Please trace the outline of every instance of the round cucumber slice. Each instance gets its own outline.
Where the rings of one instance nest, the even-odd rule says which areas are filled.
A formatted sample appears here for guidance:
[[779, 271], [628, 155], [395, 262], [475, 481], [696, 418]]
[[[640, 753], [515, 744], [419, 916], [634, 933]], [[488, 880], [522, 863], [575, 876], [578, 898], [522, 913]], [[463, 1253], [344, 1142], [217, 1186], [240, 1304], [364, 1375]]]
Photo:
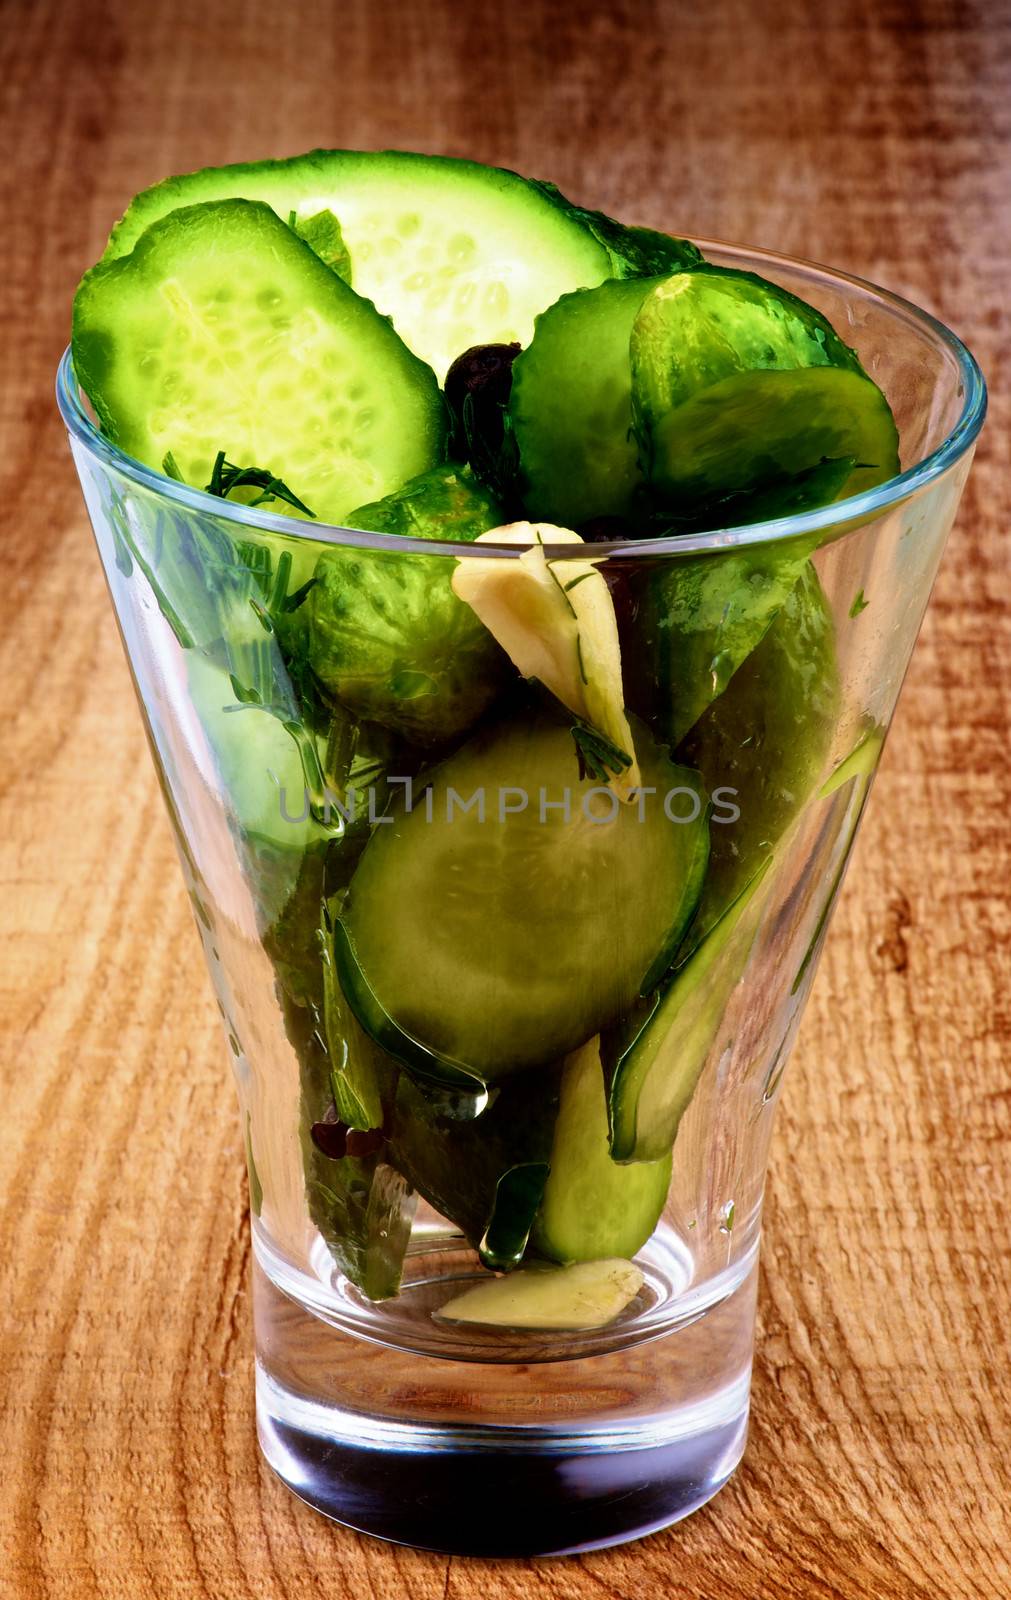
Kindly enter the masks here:
[[74, 299], [74, 367], [108, 434], [130, 454], [158, 468], [170, 450], [188, 483], [207, 483], [217, 451], [224, 449], [230, 460], [268, 468], [286, 481], [321, 520], [336, 522], [361, 503], [379, 498], [437, 462], [443, 452], [445, 422], [443, 404], [432, 372], [409, 351], [390, 325], [264, 205], [235, 200], [178, 210], [150, 228], [130, 255], [87, 272]]
[[499, 1186], [507, 1173], [537, 1164], [547, 1168], [557, 1108], [561, 1066], [552, 1064], [542, 1071], [516, 1074], [500, 1084], [476, 1118], [462, 1118], [455, 1114], [460, 1108], [444, 1096], [433, 1101], [431, 1088], [421, 1089], [407, 1072], [401, 1073], [389, 1115], [388, 1158], [427, 1202], [456, 1225], [477, 1249], [494, 1217], [528, 1231], [537, 1201], [528, 1215], [523, 1215], [523, 1206], [509, 1205], [509, 1185]]
[[[634, 730], [645, 792], [640, 802], [621, 804], [610, 790], [580, 781], [572, 732], [564, 723], [542, 716], [486, 728], [429, 775], [423, 792], [395, 807], [371, 838], [352, 881], [342, 920], [355, 961], [375, 1004], [363, 1008], [359, 1019], [368, 1029], [378, 1009], [385, 1019], [382, 1044], [410, 1066], [419, 1047], [488, 1079], [564, 1056], [630, 1007], [655, 963], [666, 965], [695, 908], [709, 846], [705, 804], [696, 773], [674, 766], [641, 726]], [[391, 1023], [408, 1041], [400, 1052], [390, 1040]], [[349, 985], [351, 1005], [362, 985]]]
[[529, 517], [572, 527], [597, 516], [630, 514], [643, 481], [632, 425], [631, 371], [628, 348], [632, 327], [645, 297], [662, 279], [613, 280], [563, 297], [537, 319], [533, 340], [514, 362], [508, 417], [519, 452], [523, 498]]
[[409, 347], [433, 367], [441, 380], [456, 355], [474, 345], [530, 341], [535, 315], [570, 290], [599, 283], [612, 272], [609, 250], [580, 216], [516, 173], [463, 160], [393, 151], [371, 152], [317, 151], [291, 159], [213, 168], [167, 180], [138, 195], [112, 233], [105, 259], [131, 252], [145, 228], [168, 212], [199, 202], [235, 197], [266, 202], [285, 222], [294, 210], [297, 225], [325, 210], [335, 215], [350, 258], [353, 287], [390, 317]]
[[632, 1257], [650, 1238], [662, 1212], [670, 1184], [672, 1163], [669, 1150], [659, 1160], [620, 1166], [610, 1154], [608, 1106], [598, 1040], [593, 1039], [567, 1059], [562, 1072], [559, 1107], [549, 1159], [550, 1170], [532, 1235], [532, 1245], [542, 1254], [563, 1263], [613, 1257]]
[[898, 471], [897, 434], [891, 412], [876, 384], [854, 371], [822, 367], [784, 371], [755, 371], [728, 378], [704, 390], [662, 417], [651, 430], [652, 482], [661, 493], [685, 503], [699, 503], [726, 492], [746, 490], [797, 476], [826, 460], [849, 460], [854, 464], [837, 497], [853, 495], [886, 480]]

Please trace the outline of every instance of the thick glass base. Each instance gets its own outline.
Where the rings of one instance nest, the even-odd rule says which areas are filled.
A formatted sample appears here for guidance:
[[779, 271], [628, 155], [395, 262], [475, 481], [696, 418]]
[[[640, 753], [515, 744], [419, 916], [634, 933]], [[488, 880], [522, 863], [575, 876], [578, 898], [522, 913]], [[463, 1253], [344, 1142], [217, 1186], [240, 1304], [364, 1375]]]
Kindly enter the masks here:
[[592, 1432], [573, 1433], [545, 1448], [542, 1440], [519, 1443], [492, 1435], [476, 1447], [452, 1428], [425, 1430], [403, 1426], [389, 1430], [386, 1441], [365, 1444], [351, 1436], [357, 1421], [322, 1407], [289, 1406], [290, 1400], [259, 1371], [257, 1389], [258, 1432], [267, 1463], [301, 1499], [341, 1523], [389, 1541], [447, 1553], [499, 1557], [562, 1555], [624, 1542], [663, 1528], [698, 1509], [722, 1487], [742, 1456], [747, 1432], [747, 1408], [731, 1421], [663, 1444], [616, 1448]]
[[756, 1270], [753, 1259], [725, 1297], [672, 1331], [611, 1352], [566, 1359], [498, 1362], [449, 1359], [384, 1345], [326, 1322], [278, 1287], [256, 1263], [257, 1411], [260, 1444], [270, 1466], [300, 1498], [341, 1523], [394, 1542], [447, 1553], [507, 1557], [573, 1553], [627, 1541], [676, 1522], [708, 1501], [725, 1483], [742, 1457], [747, 1431]]

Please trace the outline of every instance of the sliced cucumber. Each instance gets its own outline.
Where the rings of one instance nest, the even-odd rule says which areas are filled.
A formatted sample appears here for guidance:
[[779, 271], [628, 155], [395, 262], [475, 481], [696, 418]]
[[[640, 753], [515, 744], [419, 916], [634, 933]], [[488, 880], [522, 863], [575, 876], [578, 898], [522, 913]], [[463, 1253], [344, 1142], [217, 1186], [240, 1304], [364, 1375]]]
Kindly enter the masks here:
[[[580, 781], [572, 731], [552, 717], [527, 715], [485, 729], [432, 772], [410, 811], [403, 799], [375, 831], [351, 883], [343, 918], [360, 975], [386, 1019], [409, 1040], [488, 1079], [562, 1057], [630, 1007], [653, 963], [667, 963], [696, 906], [708, 849], [705, 803], [694, 772], [674, 766], [641, 726], [634, 730], [643, 783], [651, 792], [637, 805], [623, 805], [607, 789]], [[365, 1008], [357, 1012], [366, 1029], [375, 1026]], [[385, 1031], [380, 1042], [404, 1060]]]
[[886, 480], [898, 471], [898, 437], [891, 411], [880, 390], [870, 379], [854, 371], [820, 367], [787, 371], [759, 371], [728, 378], [707, 388], [658, 419], [650, 434], [651, 481], [657, 491], [682, 505], [698, 505], [730, 491], [745, 492], [789, 481], [827, 461], [850, 460], [856, 463], [836, 497], [851, 496]]
[[637, 1026], [619, 1028], [602, 1042], [610, 1084], [611, 1153], [616, 1162], [656, 1163], [669, 1154], [709, 1055], [718, 1047], [723, 1013], [743, 970], [756, 930], [761, 901], [757, 892], [765, 873], [762, 867], [675, 976], [669, 987], [654, 999]]
[[791, 985], [791, 995], [796, 995], [819, 952], [827, 924], [847, 868], [851, 848], [869, 796], [870, 786], [877, 768], [887, 729], [871, 724], [854, 750], [835, 767], [819, 792], [819, 798], [827, 798], [848, 784], [852, 785], [844, 815], [841, 833], [841, 849], [837, 850], [838, 865], [826, 893], [810, 940]]
[[[309, 658], [315, 674], [332, 695], [356, 714], [393, 729], [420, 746], [430, 747], [460, 735], [482, 715], [501, 688], [509, 663], [485, 627], [452, 591], [453, 560], [342, 547], [322, 554], [315, 568], [315, 582], [304, 607]], [[346, 518], [353, 527], [419, 538], [470, 542], [502, 521], [501, 508], [466, 468], [440, 465], [378, 503], [358, 508]]]
[[383, 1094], [389, 1083], [391, 1066], [354, 1017], [343, 993], [335, 968], [333, 952], [333, 930], [328, 910], [324, 904], [317, 934], [322, 980], [322, 1018], [324, 1038], [331, 1063], [330, 1079], [337, 1116], [349, 1129], [366, 1131], [381, 1127], [384, 1121]]
[[[695, 442], [690, 423], [707, 408], [719, 451], [726, 446], [734, 416], [721, 407], [732, 392], [755, 399], [768, 373], [745, 373], [736, 392], [733, 377], [706, 389], [709, 379], [748, 361], [776, 362], [833, 360], [857, 368], [856, 359], [814, 309], [753, 276], [706, 269], [689, 291], [674, 283], [651, 295], [636, 322], [637, 404], [641, 432], [659, 406], [662, 426], [671, 428], [673, 456], [683, 458], [690, 473], [697, 464], [687, 460]], [[803, 569], [814, 540], [752, 551], [740, 550], [669, 564], [644, 574], [635, 584], [634, 636], [623, 639], [630, 704], [677, 744], [759, 643]], [[857, 457], [845, 455], [783, 472], [757, 489], [746, 471], [735, 489], [736, 459], [724, 482], [707, 484], [713, 493], [670, 532], [782, 517], [839, 499], [858, 485]], [[835, 372], [820, 366], [799, 381], [831, 394], [839, 376], [846, 395], [852, 393], [853, 371]], [[859, 383], [856, 392], [869, 403], [887, 438], [886, 456], [894, 447], [894, 428], [883, 397]], [[744, 445], [745, 456], [757, 439], [760, 452], [765, 446], [765, 412], [751, 418], [757, 432]], [[849, 425], [845, 406], [833, 418], [834, 425]], [[670, 407], [696, 392], [696, 403]], [[840, 440], [824, 439], [825, 448], [840, 448]], [[799, 422], [802, 434], [810, 419]]]
[[430, 1047], [390, 1014], [363, 970], [353, 939], [343, 920], [337, 920], [333, 931], [335, 968], [343, 991], [354, 1015], [369, 1035], [419, 1082], [434, 1091], [453, 1096], [460, 1103], [454, 1114], [461, 1118], [478, 1116], [486, 1106], [488, 1097], [484, 1078], [462, 1061], [439, 1049]]
[[[387, 1162], [385, 1149], [366, 1156], [329, 1157], [314, 1143], [312, 1128], [334, 1116], [336, 1087], [346, 1110], [345, 1091], [352, 1090], [359, 1103], [373, 1095], [385, 1106], [392, 1106], [397, 1070], [364, 1035], [330, 987], [331, 979], [320, 959], [319, 932], [326, 881], [335, 864], [331, 850], [305, 851], [294, 888], [281, 912], [264, 932], [263, 945], [273, 964], [286, 1033], [298, 1062], [300, 1093], [299, 1136], [308, 1211], [341, 1271], [374, 1301], [397, 1295], [417, 1199], [405, 1177]], [[288, 1171], [290, 1130], [279, 1124], [262, 1128], [279, 1170]], [[374, 1121], [374, 1107], [362, 1120]], [[335, 1087], [335, 1069], [343, 1083]]]
[[106, 260], [132, 251], [143, 231], [165, 213], [194, 203], [236, 197], [265, 202], [285, 221], [294, 210], [297, 225], [325, 209], [333, 212], [350, 253], [353, 288], [389, 315], [406, 343], [442, 377], [457, 354], [477, 344], [529, 342], [535, 315], [568, 291], [600, 282], [612, 272], [611, 254], [580, 214], [513, 172], [468, 161], [392, 151], [372, 152], [318, 151], [289, 159], [207, 169], [160, 183], [137, 196], [109, 239]]
[[790, 477], [763, 488], [729, 496], [719, 503], [711, 502], [713, 510], [720, 514], [708, 518], [713, 526], [743, 525], [765, 520], [778, 520], [830, 504], [846, 492], [858, 463], [852, 458], [825, 460]]
[[602, 1260], [561, 1267], [530, 1267], [473, 1287], [445, 1303], [435, 1315], [441, 1320], [527, 1330], [583, 1331], [603, 1327], [615, 1321], [638, 1295], [644, 1282], [641, 1270], [626, 1260]]
[[549, 1171], [548, 1163], [524, 1163], [508, 1169], [498, 1180], [494, 1205], [488, 1226], [481, 1240], [479, 1250], [482, 1263], [491, 1270], [506, 1271], [518, 1265], [526, 1249], [534, 1219], [541, 1201]]
[[601, 1065], [599, 1040], [593, 1039], [566, 1059], [562, 1074], [559, 1107], [550, 1156], [550, 1170], [532, 1237], [535, 1250], [559, 1262], [591, 1261], [606, 1257], [632, 1257], [651, 1236], [664, 1207], [671, 1177], [670, 1152], [655, 1162], [619, 1166], [610, 1154], [607, 1094]]
[[703, 936], [739, 894], [814, 791], [822, 776], [838, 719], [841, 697], [833, 618], [813, 567], [807, 563], [765, 634], [721, 695], [698, 721], [679, 749], [679, 756], [697, 766], [712, 790], [729, 789], [740, 814], [736, 821], [712, 824], [709, 868], [691, 939]]
[[[560, 1066], [554, 1063], [540, 1071], [516, 1074], [501, 1083], [478, 1116], [464, 1119], [455, 1114], [460, 1108], [447, 1097], [439, 1104], [405, 1072], [400, 1077], [389, 1120], [388, 1158], [437, 1212], [458, 1226], [476, 1249], [495, 1223], [492, 1245], [501, 1244], [504, 1234], [510, 1233], [514, 1251], [519, 1238], [525, 1242], [537, 1205], [550, 1153], [559, 1097]], [[531, 1190], [513, 1182], [502, 1185], [506, 1174], [537, 1167], [531, 1205]]]
[[75, 370], [111, 438], [136, 458], [158, 468], [170, 450], [187, 482], [207, 484], [216, 454], [224, 448], [230, 460], [270, 467], [324, 521], [339, 521], [354, 507], [383, 496], [440, 459], [444, 446], [445, 412], [434, 376], [368, 302], [359, 297], [265, 206], [238, 200], [183, 208], [153, 225], [129, 256], [100, 265], [85, 275], [75, 298], [73, 345]]
[[537, 319], [533, 340], [515, 361], [507, 416], [519, 451], [522, 495], [529, 517], [573, 527], [596, 516], [630, 514], [645, 481], [638, 462], [638, 446], [633, 435], [629, 342], [633, 323], [646, 295], [663, 279], [641, 278], [624, 281], [614, 280], [564, 296]]
[[349, 515], [348, 526], [358, 529], [392, 534], [415, 539], [469, 543], [502, 522], [505, 513], [501, 503], [489, 489], [478, 480], [468, 466], [444, 462], [420, 475], [377, 502], [360, 506]]
[[581, 221], [598, 238], [608, 251], [611, 267], [610, 276], [617, 278], [643, 277], [668, 274], [705, 264], [701, 251], [689, 240], [640, 226], [623, 224], [603, 212], [582, 208], [567, 200], [553, 183], [534, 179], [535, 186], [572, 217]]
[[[240, 704], [227, 671], [195, 650], [186, 655], [188, 689], [191, 699], [215, 759], [224, 806], [244, 837], [254, 842], [265, 842], [288, 853], [299, 852], [314, 840], [323, 840], [327, 833], [311, 816], [306, 800], [306, 785], [302, 762], [295, 742], [279, 720], [261, 707]], [[216, 778], [208, 773], [212, 786]]]

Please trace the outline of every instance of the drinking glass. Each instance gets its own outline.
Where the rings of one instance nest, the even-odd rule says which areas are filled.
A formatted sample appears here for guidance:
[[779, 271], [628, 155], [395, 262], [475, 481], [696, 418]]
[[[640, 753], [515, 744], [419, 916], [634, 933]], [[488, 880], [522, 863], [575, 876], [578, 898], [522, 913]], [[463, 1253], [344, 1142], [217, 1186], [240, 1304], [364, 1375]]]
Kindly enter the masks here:
[[[568, 721], [500, 658], [490, 688], [470, 672], [466, 630], [456, 664], [464, 725], [433, 731], [428, 681], [412, 667], [410, 627], [419, 592], [452, 609], [454, 571], [517, 561], [515, 545], [442, 543], [318, 525], [201, 493], [128, 459], [95, 427], [65, 355], [57, 391], [220, 1009], [236, 1082], [250, 1184], [258, 1433], [267, 1462], [296, 1494], [334, 1519], [387, 1539], [443, 1551], [510, 1556], [570, 1552], [620, 1542], [673, 1522], [706, 1502], [734, 1471], [746, 1444], [763, 1183], [784, 1068], [985, 411], [979, 368], [957, 338], [921, 310], [862, 281], [768, 253], [703, 243], [710, 261], [763, 274], [824, 311], [889, 398], [901, 434], [902, 474], [850, 500], [771, 521], [688, 536], [548, 548], [553, 574], [590, 559], [615, 601], [628, 705], [656, 792], [616, 809], [607, 782], [581, 775]], [[450, 1303], [524, 1250], [533, 1271], [570, 1281], [559, 1261], [610, 1256], [628, 1301], [615, 1315], [579, 1316], [565, 1300], [535, 1326], [460, 1320]], [[617, 974], [652, 916], [672, 920], [705, 836], [710, 854], [700, 905], [668, 962], [658, 1005], [628, 994], [616, 1019]], [[325, 569], [339, 594], [357, 596], [375, 625], [377, 660], [328, 696], [311, 669], [326, 641], [313, 593]], [[486, 815], [442, 810], [458, 774], [484, 775]], [[560, 1141], [563, 1102], [583, 1093], [586, 1109], [568, 1152]], [[528, 794], [531, 750], [550, 753], [554, 789]], [[476, 1040], [496, 1069], [468, 1075], [459, 1040]], [[571, 754], [562, 796], [555, 771], [562, 749]], [[552, 1171], [569, 1185], [548, 1205]]]

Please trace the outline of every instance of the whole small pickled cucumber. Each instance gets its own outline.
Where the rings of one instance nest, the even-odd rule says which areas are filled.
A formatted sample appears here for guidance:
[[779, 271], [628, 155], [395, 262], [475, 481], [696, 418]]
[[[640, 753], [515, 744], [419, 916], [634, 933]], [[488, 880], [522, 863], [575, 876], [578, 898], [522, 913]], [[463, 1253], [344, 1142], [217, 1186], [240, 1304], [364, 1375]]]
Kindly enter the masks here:
[[[452, 590], [453, 559], [406, 553], [335, 546], [319, 556], [307, 602], [299, 613], [314, 674], [330, 693], [354, 714], [382, 725], [428, 749], [464, 732], [485, 712], [501, 688], [509, 664], [494, 638]], [[472, 542], [501, 521], [501, 507], [467, 468], [446, 464], [424, 473], [381, 501], [356, 509], [347, 519], [353, 527], [418, 539]]]
[[662, 500], [685, 513], [713, 501], [791, 481], [830, 460], [848, 461], [852, 466], [836, 496], [854, 494], [898, 471], [897, 434], [887, 401], [863, 371], [858, 358], [817, 309], [756, 274], [707, 266], [666, 279], [644, 299], [631, 331], [632, 398], [636, 432], [651, 484]]

